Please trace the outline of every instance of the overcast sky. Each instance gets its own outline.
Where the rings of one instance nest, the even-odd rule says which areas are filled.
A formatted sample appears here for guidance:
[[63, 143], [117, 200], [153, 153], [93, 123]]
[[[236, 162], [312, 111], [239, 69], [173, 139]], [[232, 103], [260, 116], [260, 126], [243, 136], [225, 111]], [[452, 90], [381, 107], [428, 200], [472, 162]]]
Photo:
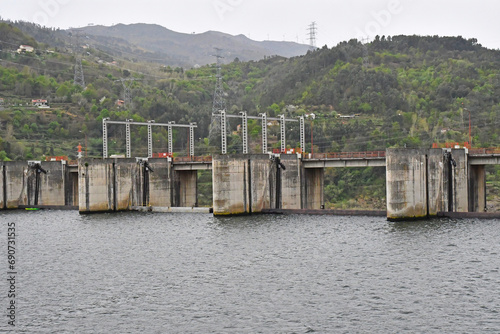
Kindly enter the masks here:
[[495, 0], [304, 0], [0, 0], [0, 14], [3, 19], [22, 20], [39, 23], [45, 26], [64, 28], [85, 26], [91, 23], [109, 26], [118, 23], [155, 23], [177, 32], [190, 33], [200, 33], [211, 30], [224, 32], [233, 35], [243, 34], [254, 40], [285, 40], [309, 44], [309, 27], [312, 22], [316, 22], [316, 45], [320, 47], [326, 44], [331, 47], [342, 41], [354, 38], [371, 40], [374, 36], [406, 34], [452, 36], [460, 35], [466, 38], [476, 38], [483, 46], [494, 49], [500, 49], [500, 21], [498, 17], [500, 10], [500, 1]]

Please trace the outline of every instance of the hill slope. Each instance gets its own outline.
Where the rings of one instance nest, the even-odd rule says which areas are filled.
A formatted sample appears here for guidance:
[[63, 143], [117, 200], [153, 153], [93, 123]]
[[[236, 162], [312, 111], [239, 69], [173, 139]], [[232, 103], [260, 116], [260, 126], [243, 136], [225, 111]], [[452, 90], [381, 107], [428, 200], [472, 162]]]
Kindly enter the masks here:
[[[468, 117], [470, 111], [473, 147], [500, 147], [500, 52], [481, 47], [476, 40], [451, 37], [394, 36], [377, 38], [372, 43], [362, 44], [355, 40], [344, 42], [330, 49], [325, 47], [300, 57], [272, 57], [250, 62], [234, 61], [223, 66], [222, 70], [227, 110], [233, 115], [244, 109], [253, 116], [265, 111], [270, 117], [285, 114], [290, 118], [315, 112], [317, 119], [306, 123], [306, 152], [317, 152], [382, 150], [388, 147], [430, 147], [433, 142], [464, 142], [468, 140]], [[68, 155], [74, 158], [78, 143], [88, 142], [88, 155], [98, 157], [102, 154], [102, 118], [168, 121], [179, 123], [197, 122], [195, 153], [200, 155], [218, 152], [218, 140], [209, 140], [215, 75], [214, 65], [189, 69], [165, 67], [150, 63], [128, 62], [122, 58], [111, 62], [113, 56], [92, 48], [86, 49], [82, 63], [87, 84], [84, 88], [73, 85], [75, 55], [63, 50], [45, 52], [45, 45], [38, 47], [36, 53], [18, 54], [14, 51], [20, 42], [32, 38], [5, 24], [1, 33], [7, 38], [0, 53], [0, 97], [4, 98], [4, 108], [0, 107], [0, 159], [40, 159], [44, 155]], [[332, 203], [345, 202], [357, 198], [348, 207], [362, 206], [369, 198], [378, 208], [383, 207], [384, 170], [347, 171], [330, 169], [326, 173], [325, 198]], [[132, 156], [145, 156], [148, 134], [145, 128], [136, 127], [132, 134]], [[110, 127], [109, 154], [123, 154], [125, 143], [124, 128]], [[232, 118], [229, 125], [228, 153], [240, 153], [242, 149], [237, 127], [241, 120]], [[260, 152], [261, 123], [251, 119], [248, 126], [250, 137], [250, 152]], [[166, 152], [168, 139], [165, 129], [153, 133], [154, 152]], [[174, 135], [174, 153], [185, 154], [187, 147], [187, 132], [179, 130]], [[295, 148], [299, 140], [298, 124], [289, 122], [287, 126], [287, 145]], [[488, 170], [488, 188], [500, 193], [500, 171]], [[268, 135], [269, 147], [280, 147], [279, 126], [270, 125]], [[52, 108], [38, 109], [30, 106], [31, 98], [47, 98]], [[49, 45], [51, 33], [58, 36], [61, 32], [44, 30], [36, 33]], [[130, 92], [131, 104], [120, 107], [115, 101], [125, 98], [124, 90]], [[102, 37], [124, 47], [128, 42], [116, 37]]]
[[171, 61], [165, 65], [174, 65], [190, 67], [196, 64], [203, 65], [215, 62], [213, 55], [215, 47], [223, 49], [223, 55], [227, 58], [227, 62], [237, 58], [242, 61], [259, 60], [267, 56], [278, 55], [286, 57], [291, 57], [305, 54], [309, 48], [308, 46], [291, 42], [278, 42], [270, 41], [260, 42], [254, 41], [242, 35], [234, 36], [220, 32], [210, 31], [199, 34], [188, 34], [175, 32], [158, 25], [148, 24], [133, 24], [127, 25], [119, 24], [111, 27], [99, 26], [90, 26], [79, 29], [100, 44], [106, 47], [106, 40], [102, 37], [108, 37], [125, 41], [146, 51], [152, 52], [155, 58], [165, 56]]

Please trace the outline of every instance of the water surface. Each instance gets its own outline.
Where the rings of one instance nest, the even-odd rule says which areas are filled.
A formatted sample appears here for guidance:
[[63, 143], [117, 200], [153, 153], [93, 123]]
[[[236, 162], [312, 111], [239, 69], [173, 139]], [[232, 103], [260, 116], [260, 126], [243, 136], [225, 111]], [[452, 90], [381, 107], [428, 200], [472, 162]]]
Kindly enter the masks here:
[[[500, 333], [500, 302], [498, 296], [500, 284], [500, 225], [498, 220], [440, 220], [400, 223], [391, 223], [382, 218], [290, 215], [286, 216], [256, 216], [237, 218], [215, 218], [211, 215], [195, 214], [121, 213], [83, 216], [71, 211], [17, 212], [0, 213], [2, 231], [2, 273], [7, 273], [6, 242], [7, 222], [15, 222], [17, 230], [18, 306], [16, 331], [25, 333], [397, 333]], [[6, 296], [7, 285], [2, 281], [0, 294]], [[9, 329], [4, 316], [0, 329]], [[2, 309], [6, 309], [6, 300], [2, 298]]]

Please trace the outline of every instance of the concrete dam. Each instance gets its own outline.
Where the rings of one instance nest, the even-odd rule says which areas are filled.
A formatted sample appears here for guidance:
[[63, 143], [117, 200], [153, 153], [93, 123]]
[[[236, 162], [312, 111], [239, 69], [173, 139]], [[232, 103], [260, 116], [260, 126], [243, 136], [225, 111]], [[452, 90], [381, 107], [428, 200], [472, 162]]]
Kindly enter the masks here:
[[82, 213], [142, 210], [173, 211], [177, 208], [198, 208], [198, 171], [212, 169], [213, 215], [232, 215], [262, 213], [271, 210], [322, 210], [324, 206], [324, 168], [344, 168], [377, 166], [386, 168], [387, 219], [393, 220], [434, 217], [442, 213], [457, 213], [484, 212], [486, 205], [486, 165], [500, 163], [500, 154], [485, 152], [470, 153], [466, 148], [455, 149], [390, 149], [375, 154], [364, 152], [357, 154], [307, 158], [297, 154], [261, 154], [215, 155], [211, 160], [189, 161], [176, 161], [170, 158], [108, 158], [102, 159], [80, 158], [77, 165], [71, 165], [64, 161], [30, 161], [0, 162], [0, 210], [30, 208], [75, 209]]

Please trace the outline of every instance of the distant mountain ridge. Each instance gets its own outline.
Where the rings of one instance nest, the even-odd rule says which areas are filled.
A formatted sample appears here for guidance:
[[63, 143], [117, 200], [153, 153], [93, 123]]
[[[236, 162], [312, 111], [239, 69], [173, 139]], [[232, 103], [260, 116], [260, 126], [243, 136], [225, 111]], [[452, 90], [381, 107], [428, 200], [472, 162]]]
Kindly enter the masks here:
[[220, 32], [212, 31], [196, 34], [178, 33], [159, 25], [138, 23], [129, 25], [119, 24], [109, 27], [100, 25], [83, 27], [78, 29], [88, 35], [91, 42], [96, 43], [98, 47], [111, 48], [118, 52], [131, 53], [142, 60], [153, 59], [159, 63], [163, 59], [164, 65], [191, 67], [195, 65], [205, 65], [215, 62], [214, 53], [214, 48], [221, 48], [225, 64], [237, 58], [241, 61], [259, 60], [267, 56], [279, 55], [287, 58], [306, 54], [309, 49], [308, 45], [300, 44], [293, 42], [264, 41], [260, 42], [252, 40], [243, 35], [235, 36]]

